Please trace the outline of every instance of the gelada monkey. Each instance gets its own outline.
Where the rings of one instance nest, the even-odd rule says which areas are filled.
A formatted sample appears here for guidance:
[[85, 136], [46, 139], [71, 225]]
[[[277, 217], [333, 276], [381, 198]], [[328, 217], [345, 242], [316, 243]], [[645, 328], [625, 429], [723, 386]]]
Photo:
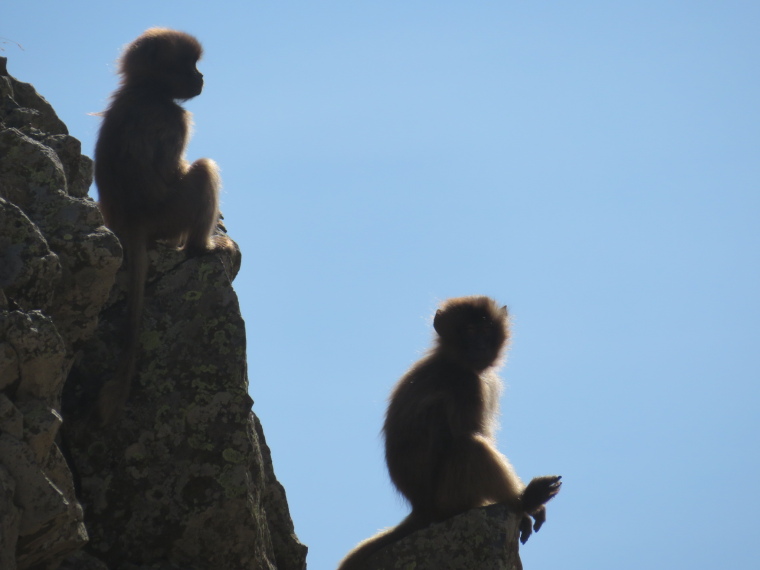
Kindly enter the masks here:
[[495, 503], [505, 503], [522, 516], [520, 527], [521, 542], [525, 543], [534, 528], [537, 532], [546, 519], [544, 504], [558, 493], [561, 485], [560, 476], [536, 477], [525, 487], [506, 457], [496, 449], [494, 435], [501, 381], [495, 370], [508, 343], [509, 329], [507, 309], [484, 295], [447, 299], [436, 312], [434, 323], [437, 338], [435, 347], [402, 377], [392, 391], [384, 425], [386, 460], [392, 482], [411, 505], [411, 514], [396, 527], [382, 532], [358, 545], [341, 563], [340, 570], [357, 570], [363, 568], [368, 557], [377, 550], [415, 531], [473, 508]]
[[135, 369], [148, 263], [147, 250], [158, 240], [165, 240], [193, 255], [220, 249], [234, 250], [234, 244], [227, 236], [213, 235], [219, 220], [219, 193], [221, 184], [218, 167], [211, 159], [202, 158], [191, 164], [183, 158], [191, 127], [191, 116], [178, 102], [200, 95], [203, 87], [203, 76], [195, 67], [202, 54], [202, 47], [196, 38], [183, 32], [161, 28], [151, 28], [125, 47], [119, 63], [120, 84], [104, 114], [95, 151], [95, 177], [99, 194], [99, 205], [107, 225], [119, 238], [125, 251], [128, 274], [127, 322], [119, 368], [114, 379], [105, 384], [99, 396], [98, 409], [101, 420], [106, 423], [120, 412], [129, 395], [131, 380]]

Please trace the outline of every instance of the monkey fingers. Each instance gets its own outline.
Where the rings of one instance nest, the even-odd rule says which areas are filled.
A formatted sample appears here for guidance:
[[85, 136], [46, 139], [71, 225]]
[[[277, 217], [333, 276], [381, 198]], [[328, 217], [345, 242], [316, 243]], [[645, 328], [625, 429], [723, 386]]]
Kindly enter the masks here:
[[533, 528], [537, 533], [546, 520], [546, 509], [542, 504], [535, 512], [531, 514], [534, 520]]
[[531, 535], [532, 533], [532, 525], [533, 525], [530, 515], [524, 514], [520, 522], [520, 540], [521, 544], [525, 544]]

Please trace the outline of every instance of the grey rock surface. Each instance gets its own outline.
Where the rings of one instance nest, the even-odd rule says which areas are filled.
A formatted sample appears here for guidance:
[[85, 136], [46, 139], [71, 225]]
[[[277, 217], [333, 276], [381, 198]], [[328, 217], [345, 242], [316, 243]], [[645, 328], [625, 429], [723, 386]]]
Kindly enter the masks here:
[[[104, 380], [113, 377], [125, 317], [124, 279], [118, 278], [110, 305], [103, 311], [98, 328], [73, 369], [64, 393], [65, 441], [78, 476], [91, 541], [86, 550], [115, 569], [124, 564], [173, 564], [183, 568], [304, 568], [305, 548], [296, 540], [283, 494], [268, 504], [265, 498], [278, 485], [270, 463], [266, 466], [247, 388], [245, 329], [231, 282], [239, 266], [239, 257], [210, 254], [193, 258], [171, 248], [159, 247], [150, 254], [151, 266], [140, 343], [141, 354], [128, 403], [120, 418], [102, 428], [93, 414], [95, 399]], [[276, 552], [272, 536], [281, 537], [284, 531], [286, 544]]]
[[519, 518], [504, 505], [498, 504], [471, 510], [440, 523], [428, 527], [404, 538], [375, 553], [368, 561], [366, 570], [523, 570], [519, 554]]
[[87, 542], [82, 509], [76, 497], [72, 473], [55, 441], [61, 425], [61, 391], [80, 342], [94, 331], [99, 310], [108, 297], [121, 258], [121, 247], [114, 236], [103, 227], [97, 206], [85, 195], [91, 182], [92, 162], [80, 154], [80, 142], [68, 135], [65, 125], [58, 118], [50, 105], [30, 86], [7, 75], [5, 60], [0, 58], [0, 247], [0, 504], [0, 567], [10, 570], [31, 568], [43, 570], [57, 568], [61, 560]]

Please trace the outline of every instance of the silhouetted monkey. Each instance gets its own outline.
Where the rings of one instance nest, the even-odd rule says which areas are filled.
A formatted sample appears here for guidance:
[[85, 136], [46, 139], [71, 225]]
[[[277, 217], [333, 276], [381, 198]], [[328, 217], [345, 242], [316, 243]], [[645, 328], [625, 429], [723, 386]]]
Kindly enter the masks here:
[[506, 458], [495, 447], [494, 433], [501, 383], [495, 369], [509, 340], [508, 310], [484, 295], [449, 299], [442, 304], [434, 317], [434, 328], [438, 336], [436, 346], [401, 378], [392, 391], [384, 425], [386, 460], [392, 482], [410, 503], [413, 511], [401, 524], [360, 543], [341, 563], [340, 570], [360, 570], [372, 553], [415, 531], [473, 508], [495, 503], [506, 503], [523, 517], [520, 526], [522, 543], [545, 522], [545, 504], [560, 491], [560, 476], [536, 477], [525, 487]]
[[95, 150], [95, 177], [99, 194], [99, 205], [107, 225], [119, 238], [125, 250], [128, 273], [128, 318], [122, 353], [116, 377], [104, 386], [99, 396], [98, 409], [101, 420], [105, 423], [120, 412], [129, 395], [131, 381], [135, 368], [147, 270], [147, 250], [157, 240], [164, 240], [193, 254], [219, 249], [234, 250], [234, 244], [227, 236], [213, 235], [219, 220], [219, 194], [221, 183], [217, 165], [210, 159], [200, 159], [191, 164], [185, 160], [184, 154], [191, 127], [191, 115], [176, 102], [200, 95], [203, 87], [203, 75], [195, 68], [203, 50], [197, 39], [183, 32], [162, 28], [151, 28], [127, 45], [120, 59], [121, 84], [113, 94], [104, 116]]

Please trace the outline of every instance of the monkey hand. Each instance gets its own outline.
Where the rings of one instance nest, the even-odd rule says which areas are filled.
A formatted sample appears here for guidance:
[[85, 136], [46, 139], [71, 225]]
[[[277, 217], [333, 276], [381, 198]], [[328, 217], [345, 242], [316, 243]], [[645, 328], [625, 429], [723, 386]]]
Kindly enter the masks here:
[[524, 514], [520, 524], [520, 541], [524, 544], [532, 534], [532, 530], [538, 531], [546, 520], [546, 510], [544, 504], [553, 498], [560, 491], [561, 485], [561, 476], [544, 476], [534, 478], [528, 485], [522, 493], [521, 498]]
[[557, 495], [561, 487], [561, 476], [540, 476], [532, 479], [522, 493], [521, 500], [524, 512], [532, 514], [536, 511], [543, 505]]

